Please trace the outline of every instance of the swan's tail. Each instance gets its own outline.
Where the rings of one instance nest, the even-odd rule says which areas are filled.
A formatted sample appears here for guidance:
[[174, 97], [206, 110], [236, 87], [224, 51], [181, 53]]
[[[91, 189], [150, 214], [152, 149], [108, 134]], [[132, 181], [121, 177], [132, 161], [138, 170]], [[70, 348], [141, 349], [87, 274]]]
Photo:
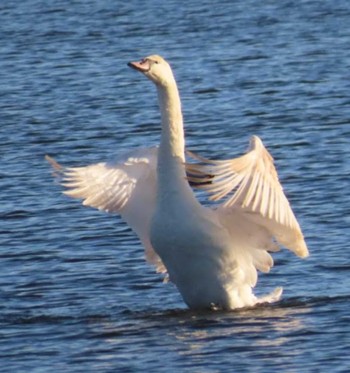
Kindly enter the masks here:
[[274, 303], [280, 300], [281, 296], [283, 292], [283, 288], [281, 287], [279, 287], [275, 289], [270, 293], [264, 296], [257, 299], [256, 304], [270, 303]]

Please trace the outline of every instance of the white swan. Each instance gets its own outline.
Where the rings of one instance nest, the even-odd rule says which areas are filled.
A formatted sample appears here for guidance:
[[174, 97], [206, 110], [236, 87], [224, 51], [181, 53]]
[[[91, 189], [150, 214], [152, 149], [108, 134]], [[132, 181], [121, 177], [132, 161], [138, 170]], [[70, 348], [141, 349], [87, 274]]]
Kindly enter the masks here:
[[[273, 260], [269, 252], [279, 251], [278, 243], [286, 247], [302, 258], [308, 256], [308, 250], [298, 223], [282, 190], [271, 156], [257, 136], [252, 137], [249, 152], [240, 158], [223, 161], [212, 161], [190, 154], [201, 163], [185, 165], [185, 148], [181, 107], [177, 86], [170, 66], [162, 57], [153, 55], [138, 62], [129, 62], [129, 66], [141, 72], [156, 85], [161, 113], [161, 139], [159, 148], [138, 149], [122, 157], [115, 163], [101, 163], [80, 168], [61, 168], [64, 178], [64, 185], [69, 188], [65, 193], [72, 197], [85, 199], [83, 204], [107, 211], [119, 213], [136, 233], [144, 245], [147, 259], [156, 266], [158, 272], [167, 272], [171, 281], [175, 284], [187, 305], [194, 309], [216, 308], [233, 309], [279, 300], [282, 291], [281, 287], [259, 299], [251, 292], [257, 281], [257, 270], [268, 272], [273, 265]], [[226, 196], [226, 200], [213, 209], [202, 206], [196, 199], [188, 180], [212, 194], [212, 200], [218, 200]], [[61, 167], [54, 161], [48, 158], [55, 168]]]

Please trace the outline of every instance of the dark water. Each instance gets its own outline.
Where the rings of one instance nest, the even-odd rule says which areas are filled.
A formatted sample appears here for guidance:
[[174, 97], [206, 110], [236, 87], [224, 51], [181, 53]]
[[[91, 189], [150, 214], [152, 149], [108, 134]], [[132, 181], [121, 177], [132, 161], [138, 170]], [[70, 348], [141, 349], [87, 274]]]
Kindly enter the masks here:
[[[350, 160], [350, 4], [347, 0], [289, 1], [222, 1], [202, 0], [183, 2], [172, 1], [54, 0], [1, 1], [0, 8], [0, 117], [1, 145], [0, 188], [1, 192], [0, 265], [0, 372], [126, 372], [149, 371], [216, 372], [349, 372], [350, 318], [349, 303], [350, 269], [349, 240], [350, 205], [349, 188]], [[156, 144], [159, 137], [159, 120], [154, 89], [148, 81], [126, 67], [126, 62], [154, 53], [163, 54], [172, 64], [180, 86], [189, 148], [211, 158], [234, 157], [245, 151], [252, 133], [261, 136], [274, 157], [287, 194], [304, 230], [312, 257], [303, 262], [284, 250], [275, 256], [275, 266], [269, 275], [260, 277], [257, 292], [266, 292], [277, 286], [284, 286], [284, 298], [280, 303], [256, 309], [227, 313], [194, 313], [187, 310], [173, 286], [161, 284], [161, 279], [144, 261], [141, 246], [133, 234], [119, 219], [80, 206], [78, 202], [61, 195], [61, 188], [54, 183], [43, 157], [48, 153], [67, 165], [83, 165], [104, 160], [135, 146]]]

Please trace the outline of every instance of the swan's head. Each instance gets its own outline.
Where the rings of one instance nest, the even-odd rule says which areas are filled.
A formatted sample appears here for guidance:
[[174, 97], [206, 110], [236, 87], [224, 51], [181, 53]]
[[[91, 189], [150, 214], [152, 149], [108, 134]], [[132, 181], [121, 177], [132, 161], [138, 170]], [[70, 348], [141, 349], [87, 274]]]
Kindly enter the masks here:
[[170, 84], [174, 83], [174, 77], [170, 65], [160, 56], [156, 55], [152, 55], [145, 58], [138, 62], [129, 62], [128, 66], [134, 69], [143, 73], [143, 74], [157, 85], [163, 86], [167, 86]]

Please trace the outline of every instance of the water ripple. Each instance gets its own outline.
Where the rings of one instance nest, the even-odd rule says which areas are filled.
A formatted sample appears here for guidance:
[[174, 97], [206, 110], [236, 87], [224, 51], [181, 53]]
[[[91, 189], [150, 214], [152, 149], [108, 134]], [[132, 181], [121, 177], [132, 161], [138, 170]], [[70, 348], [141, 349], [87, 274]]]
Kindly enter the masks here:
[[[214, 372], [317, 371], [347, 372], [349, 365], [349, 278], [350, 264], [348, 252], [350, 199], [347, 194], [350, 168], [349, 84], [350, 50], [348, 46], [350, 7], [347, 1], [298, 1], [257, 3], [252, 1], [191, 1], [181, 4], [174, 0], [163, 2], [151, 0], [141, 6], [135, 1], [126, 2], [79, 0], [72, 2], [27, 0], [20, 2], [3, 2], [0, 6], [2, 33], [1, 86], [1, 157], [0, 183], [2, 194], [0, 241], [0, 337], [1, 372], [43, 372], [50, 370], [75, 372], [154, 371]], [[264, 293], [278, 284], [284, 287], [284, 298], [279, 304], [231, 312], [194, 312], [187, 310], [172, 285], [165, 285], [145, 262], [140, 244], [127, 226], [117, 217], [108, 217], [63, 196], [60, 187], [54, 183], [43, 157], [47, 152], [69, 166], [83, 165], [109, 159], [133, 147], [156, 145], [159, 140], [159, 117], [154, 89], [126, 68], [126, 62], [151, 53], [163, 54], [173, 65], [181, 92], [188, 147], [204, 156], [221, 159], [237, 156], [246, 150], [250, 135], [260, 135], [273, 155], [286, 193], [304, 230], [311, 256], [302, 262], [283, 251], [275, 256], [275, 266], [269, 275], [261, 277], [257, 291]]]

